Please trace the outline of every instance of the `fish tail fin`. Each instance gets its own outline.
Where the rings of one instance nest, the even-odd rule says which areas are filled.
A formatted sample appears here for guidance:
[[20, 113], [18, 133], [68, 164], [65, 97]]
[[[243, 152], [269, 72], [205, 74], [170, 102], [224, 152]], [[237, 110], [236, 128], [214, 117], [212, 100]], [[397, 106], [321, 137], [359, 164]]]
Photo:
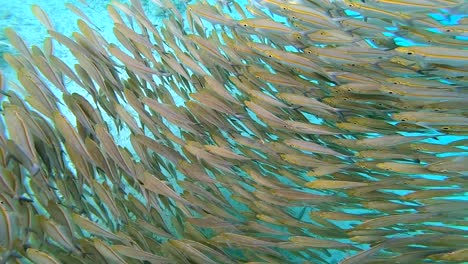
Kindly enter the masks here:
[[353, 113], [353, 111], [348, 109], [336, 109], [335, 111], [337, 114], [340, 120], [340, 121], [344, 121], [346, 120], [346, 116], [345, 113]]

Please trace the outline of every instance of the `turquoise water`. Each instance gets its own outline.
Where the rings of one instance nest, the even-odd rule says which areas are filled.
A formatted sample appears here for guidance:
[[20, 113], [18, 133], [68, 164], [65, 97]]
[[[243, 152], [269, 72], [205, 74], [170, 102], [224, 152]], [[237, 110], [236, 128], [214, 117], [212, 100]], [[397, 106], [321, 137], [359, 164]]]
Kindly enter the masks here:
[[[87, 129], [78, 113], [61, 99], [63, 93], [50, 81], [45, 81], [52, 94], [57, 97], [57, 109], [79, 133], [80, 141], [94, 142], [109, 165], [89, 161], [77, 145], [69, 146], [74, 139], [62, 129], [55, 114], [50, 116], [28, 102], [55, 131], [59, 145], [59, 157], [67, 166], [41, 160], [41, 177], [35, 177], [21, 159], [3, 162], [4, 170], [10, 172], [24, 188], [5, 200], [16, 205], [18, 194], [32, 200], [32, 222], [39, 222], [42, 229], [55, 220], [65, 231], [68, 227], [49, 209], [48, 202], [65, 205], [69, 217], [74, 213], [91, 220], [113, 233], [119, 233], [120, 239], [98, 234], [78, 223], [71, 232], [72, 246], [45, 231], [46, 243], [39, 243], [19, 230], [17, 235], [24, 244], [48, 253], [65, 263], [69, 261], [121, 263], [115, 257], [93, 248], [94, 256], [78, 256], [96, 246], [94, 238], [112, 246], [126, 244], [123, 236], [131, 236], [140, 249], [165, 258], [162, 263], [207, 263], [206, 256], [216, 263], [259, 261], [263, 263], [338, 263], [367, 249], [384, 247], [359, 263], [390, 263], [406, 253], [418, 251], [410, 263], [460, 263], [465, 260], [450, 260], [450, 253], [466, 250], [468, 214], [461, 209], [468, 197], [466, 190], [466, 145], [452, 143], [468, 139], [466, 132], [466, 73], [457, 78], [432, 73], [449, 65], [463, 73], [467, 62], [436, 60], [438, 66], [417, 59], [410, 58], [404, 74], [385, 73], [385, 66], [379, 66], [383, 76], [379, 81], [392, 83], [390, 78], [400, 77], [407, 81], [437, 81], [446, 96], [429, 89], [439, 101], [419, 96], [388, 96], [383, 90], [359, 93], [339, 93], [334, 89], [342, 85], [321, 73], [314, 75], [292, 62], [268, 58], [261, 44], [292, 54], [304, 55], [304, 49], [295, 42], [282, 44], [282, 38], [266, 30], [251, 34], [250, 40], [257, 50], [250, 55], [237, 51], [242, 63], [234, 65], [235, 58], [224, 52], [234, 71], [224, 71], [203, 61], [198, 64], [205, 73], [201, 74], [179, 56], [193, 52], [180, 39], [175, 41], [177, 48], [166, 39], [162, 46], [165, 52], [158, 54], [152, 49], [154, 60], [168, 68], [163, 56], [174, 54], [190, 78], [153, 76], [154, 86], [148, 84], [141, 73], [131, 68], [131, 62], [114, 59], [119, 65], [112, 66], [126, 88], [108, 85], [117, 91], [115, 96], [101, 87], [95, 97], [69, 77], [64, 77], [67, 92], [80, 94], [102, 118]], [[80, 30], [76, 22], [79, 16], [67, 9], [62, 1], [10, 1], [0, 8], [0, 28], [13, 28], [28, 46], [42, 47], [49, 34], [31, 12], [31, 4], [40, 5], [49, 16], [56, 31], [68, 36]], [[74, 1], [92, 22], [92, 27], [106, 41], [125, 51], [125, 45], [113, 34], [114, 25], [107, 12], [108, 1]], [[421, 122], [402, 122], [391, 115], [409, 110], [399, 105], [408, 104], [412, 111], [420, 111], [426, 104], [452, 102], [460, 108], [442, 105], [442, 114], [459, 121], [440, 121], [443, 125], [454, 126], [454, 130], [445, 131], [432, 120]], [[367, 37], [368, 46], [390, 52], [395, 48], [428, 45], [418, 42], [420, 36], [400, 33], [397, 22], [386, 19], [379, 22], [387, 25], [381, 34], [390, 38], [377, 42]], [[225, 127], [215, 126], [202, 117], [207, 113], [189, 108], [195, 93], [206, 92], [236, 110], [236, 114], [215, 112]], [[326, 59], [320, 65], [331, 75], [347, 71], [361, 76], [377, 78], [370, 63], [360, 61], [359, 55], [354, 58], [362, 68], [352, 71], [355, 66]], [[177, 11], [163, 10], [150, 1], [141, 1], [146, 15], [158, 33], [163, 34], [164, 25]], [[326, 132], [305, 132], [289, 123], [287, 131], [268, 118], [253, 105], [248, 105], [246, 101], [255, 103], [280, 119], [321, 126]], [[306, 108], [280, 98], [281, 93], [308, 95], [340, 111]], [[359, 140], [397, 135], [408, 137], [426, 136], [419, 140], [394, 146], [377, 143], [371, 147], [357, 144]], [[0, 68], [6, 78], [6, 90], [13, 90], [24, 100], [29, 92], [16, 88], [22, 85], [13, 68], [1, 59]], [[457, 25], [466, 15], [463, 7], [430, 14], [442, 26]], [[241, 38], [232, 28], [222, 27], [205, 19], [203, 23], [206, 37], [214, 38], [224, 33], [232, 39]], [[81, 61], [64, 46], [54, 41], [53, 54], [72, 68]], [[344, 155], [329, 154], [286, 145], [288, 139], [311, 142]], [[223, 87], [240, 105], [211, 89], [197, 86], [207, 80], [205, 75], [229, 85]], [[288, 17], [277, 10], [266, 7], [268, 1], [257, 1], [266, 18], [288, 25]], [[415, 216], [427, 214], [427, 219], [408, 219], [367, 227], [368, 221], [388, 216]], [[337, 182], [363, 183], [367, 186], [343, 188], [307, 186], [323, 179]], [[120, 105], [135, 122], [138, 132], [119, 114], [114, 117], [106, 100]], [[282, 76], [314, 88], [309, 90], [276, 83], [266, 73]], [[269, 98], [255, 96], [228, 80], [239, 77], [252, 78], [249, 88]], [[343, 164], [348, 166], [317, 177], [315, 162], [330, 165]], [[180, 108], [169, 108], [179, 115], [174, 119], [160, 108], [155, 111], [145, 98]], [[385, 158], [364, 157], [364, 150], [387, 151], [388, 155], [402, 154], [407, 157]], [[0, 53], [18, 54], [2, 31], [0, 35]], [[220, 9], [235, 20], [243, 19], [232, 4], [219, 2]], [[413, 143], [452, 147], [452, 151], [417, 150]], [[123, 90], [132, 92], [154, 124], [146, 120]], [[172, 1], [176, 9], [183, 14], [196, 2]], [[18, 248], [10, 251], [23, 256], [24, 264], [34, 260], [33, 253]], [[4, 135], [19, 144], [23, 138], [15, 133], [10, 122]], [[359, 11], [345, 10], [347, 18], [366, 21]], [[5, 214], [12, 218], [22, 216], [24, 208], [23, 204]], [[461, 157], [446, 164], [446, 171], [434, 165], [446, 157]], [[120, 154], [112, 154], [115, 148], [106, 144], [102, 131], [107, 131]], [[414, 198], [414, 193], [436, 189], [443, 193]], [[312, 242], [297, 242], [295, 236], [321, 239], [319, 247]], [[359, 127], [338, 129], [337, 124], [350, 123], [354, 116]], [[188, 240], [205, 246], [182, 248], [175, 246]], [[195, 224], [197, 218], [216, 217], [213, 224]], [[137, 224], [140, 219], [160, 229], [148, 231]], [[195, 32], [185, 19], [179, 29], [187, 34]], [[9, 239], [1, 240], [2, 257], [7, 256]], [[203, 149], [210, 158], [196, 156], [190, 147]], [[223, 155], [206, 146], [220, 146], [231, 153]], [[449, 39], [455, 41], [467, 41], [466, 31]], [[235, 1], [244, 12], [248, 12], [249, 2]], [[158, 195], [139, 185], [138, 180], [152, 186]], [[287, 103], [286, 107], [273, 106], [267, 99]], [[181, 160], [195, 165], [192, 169], [182, 169]], [[145, 233], [152, 242], [139, 240], [138, 232]], [[136, 71], [141, 84], [129, 83]], [[256, 242], [242, 240], [231, 233], [253, 238]], [[319, 48], [336, 48], [341, 45], [318, 44]], [[90, 59], [103, 68], [99, 55]], [[363, 189], [385, 183], [374, 192]], [[75, 197], [71, 185], [76, 185], [81, 197]], [[396, 126], [405, 123], [417, 126], [404, 129]], [[235, 138], [241, 136], [253, 141], [241, 143]], [[141, 26], [126, 21], [140, 34]], [[157, 69], [157, 64], [147, 59], [146, 64]], [[255, 70], [264, 70], [265, 75], [254, 76]], [[388, 170], [380, 162], [393, 162]], [[463, 52], [466, 46], [449, 46]], [[78, 241], [88, 246], [77, 250]], [[424, 241], [410, 239], [429, 235]], [[128, 263], [138, 262], [124, 254]], [[138, 139], [145, 149], [136, 149]], [[339, 101], [345, 97], [358, 103]], [[161, 181], [169, 190], [161, 191]], [[205, 181], [197, 179], [202, 174], [206, 174]], [[40, 155], [39, 142], [34, 150]], [[426, 86], [416, 86], [426, 93]], [[442, 192], [455, 189], [455, 194]], [[151, 214], [143, 210], [152, 207]], [[374, 64], [389, 62], [383, 59]], [[51, 220], [40, 220], [42, 215]], [[423, 255], [418, 250], [431, 252]], [[377, 106], [380, 99], [384, 107]], [[130, 66], [127, 72], [122, 65]], [[410, 24], [409, 29], [419, 28]], [[157, 134], [150, 125], [156, 126]], [[6, 220], [3, 225], [10, 229]]]

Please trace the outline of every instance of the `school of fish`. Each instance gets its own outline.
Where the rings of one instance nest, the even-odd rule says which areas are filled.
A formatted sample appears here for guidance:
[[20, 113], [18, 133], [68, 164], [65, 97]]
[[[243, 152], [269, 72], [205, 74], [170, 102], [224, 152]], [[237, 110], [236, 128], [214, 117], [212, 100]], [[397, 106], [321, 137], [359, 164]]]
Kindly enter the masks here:
[[[30, 9], [49, 33], [42, 47], [30, 46], [10, 27], [4, 31], [16, 52], [3, 57], [17, 73], [18, 83], [1, 78], [0, 183], [0, 263], [76, 264], [87, 263], [362, 263], [462, 263], [468, 261], [468, 87], [468, 16], [461, 16], [456, 22], [446, 23], [452, 16], [467, 14], [468, 2], [459, 0], [251, 0], [246, 4], [231, 0], [183, 2], [183, 10], [170, 0], [151, 0], [151, 8], [159, 8], [167, 15], [155, 25], [140, 0], [131, 0], [129, 4], [113, 0], [107, 7], [118, 43], [110, 43], [80, 8], [68, 2], [67, 7], [79, 16], [78, 31], [67, 37], [54, 29], [54, 21], [36, 4]], [[69, 65], [55, 53], [56, 46], [67, 47], [76, 61]], [[73, 84], [81, 92], [69, 92]], [[403, 46], [399, 39], [413, 43]], [[126, 130], [129, 136], [118, 140]]]

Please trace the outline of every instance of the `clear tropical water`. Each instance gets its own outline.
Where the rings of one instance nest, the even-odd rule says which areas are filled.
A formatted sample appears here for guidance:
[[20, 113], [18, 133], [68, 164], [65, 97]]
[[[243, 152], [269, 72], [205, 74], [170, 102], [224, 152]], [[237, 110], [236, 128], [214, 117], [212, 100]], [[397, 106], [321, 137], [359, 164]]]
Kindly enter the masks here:
[[[130, 125], [122, 124], [123, 117], [117, 118], [104, 109], [105, 105], [101, 102], [96, 105], [91, 94], [66, 77], [66, 89], [70, 94], [77, 93], [87, 100], [102, 116], [107, 131], [121, 151], [125, 148], [135, 164], [142, 164], [147, 171], [159, 172], [157, 177], [173, 189], [174, 193], [161, 195], [169, 198], [152, 203], [141, 189], [131, 182], [128, 177], [123, 177], [121, 181], [117, 181], [105, 171], [93, 170], [92, 174], [97, 183], [103, 186], [104, 191], [120, 203], [129, 200], [130, 193], [145, 206], [159, 205], [159, 216], [161, 220], [156, 224], [147, 219], [144, 220], [159, 228], [163, 226], [163, 233], [170, 233], [169, 236], [159, 234], [155, 231], [149, 235], [157, 243], [157, 250], [149, 250], [152, 246], [147, 246], [148, 251], [166, 257], [170, 263], [184, 263], [184, 257], [190, 259], [188, 263], [203, 263], [201, 259], [187, 257], [189, 251], [182, 251], [178, 242], [167, 243], [167, 241], [181, 241], [185, 239], [196, 241], [217, 250], [218, 254], [224, 254], [224, 258], [218, 257], [207, 249], [202, 250], [200, 245], [197, 250], [211, 256], [215, 262], [222, 263], [228, 259], [234, 262], [263, 261], [282, 263], [337, 263], [348, 257], [358, 254], [362, 250], [377, 248], [382, 244], [392, 249], [392, 243], [398, 244], [398, 240], [391, 240], [396, 238], [413, 237], [420, 235], [428, 235], [428, 240], [441, 238], [440, 244], [434, 243], [408, 240], [408, 248], [402, 249], [395, 245], [396, 251], [382, 249], [359, 262], [385, 263], [398, 255], [423, 249], [428, 250], [428, 254], [415, 255], [411, 261], [423, 261], [437, 263], [459, 263], [463, 260], [450, 261], [450, 253], [467, 249], [462, 243], [468, 240], [466, 235], [468, 215], [460, 209], [467, 199], [466, 185], [467, 167], [459, 166], [449, 163], [454, 168], [431, 170], [426, 170], [426, 167], [446, 157], [460, 157], [460, 163], [466, 162], [467, 145], [455, 143], [467, 139], [466, 124], [462, 123], [468, 112], [464, 107], [466, 92], [466, 74], [459, 79], [441, 75], [437, 77], [420, 77], [424, 80], [435, 80], [445, 85], [451, 85], [457, 89], [448, 88], [446, 97], [434, 92], [434, 97], [444, 98], [435, 102], [426, 98], [427, 104], [453, 100], [460, 108], [447, 107], [441, 111], [448, 114], [448, 119], [458, 115], [462, 121], [455, 121], [458, 130], [444, 132], [438, 124], [436, 129], [426, 129], [432, 122], [413, 122], [420, 127], [406, 129], [395, 127], [402, 122], [390, 116], [404, 108], [394, 108], [390, 104], [383, 107], [369, 108], [369, 116], [355, 104], [345, 105], [339, 103], [329, 103], [332, 107], [345, 109], [339, 116], [334, 114], [328, 121], [328, 114], [300, 109], [300, 117], [288, 110], [281, 112], [267, 103], [268, 111], [283, 118], [335, 129], [336, 123], [350, 123], [347, 118], [358, 117], [356, 123], [359, 128], [352, 129], [340, 138], [354, 140], [378, 137], [392, 136], [396, 134], [407, 137], [428, 136], [415, 141], [420, 144], [433, 143], [428, 147], [450, 146], [456, 149], [448, 152], [417, 150], [413, 141], [403, 145], [407, 148], [394, 149], [375, 143], [373, 150], [391, 150], [393, 154], [402, 154], [410, 158], [392, 158], [380, 160], [381, 163], [392, 162], [389, 168], [377, 167], [377, 158], [354, 158], [359, 153], [365, 152], [366, 148], [358, 145], [341, 145], [332, 140], [334, 135], [331, 131], [317, 133], [303, 132], [299, 129], [288, 131], [274, 128], [269, 119], [265, 119], [254, 105], [243, 105], [244, 112], [242, 118], [235, 120], [237, 115], [223, 116], [234, 129], [216, 129], [209, 125], [198, 127], [193, 123], [194, 133], [166, 117], [161, 119], [174, 136], [187, 143], [197, 141], [204, 146], [212, 145], [230, 148], [231, 153], [222, 155], [213, 150], [208, 153], [214, 153], [222, 158], [217, 167], [202, 158], [193, 158], [193, 152], [187, 150], [186, 146], [171, 139], [167, 136], [160, 138], [147, 125], [134, 105], [128, 104], [128, 98], [117, 97], [116, 101], [135, 119], [145, 135], [152, 139], [160, 140], [166, 148], [146, 155], [157, 165], [147, 165], [143, 156], [132, 142], [136, 133]], [[62, 1], [9, 1], [0, 7], [0, 28], [12, 28], [22, 37], [29, 47], [34, 45], [42, 48], [45, 39], [49, 36], [44, 27], [31, 12], [31, 5], [38, 5], [48, 14], [56, 31], [68, 36], [79, 30], [76, 21], [79, 17], [67, 8]], [[114, 232], [130, 233], [122, 220], [136, 222], [140, 216], [130, 211], [126, 217], [118, 216], [111, 201], [103, 201], [102, 192], [96, 195], [99, 188], [91, 183], [84, 183], [82, 192], [89, 210], [95, 212], [84, 214], [77, 210], [73, 210], [75, 214], [80, 214]], [[113, 32], [114, 24], [106, 9], [109, 3], [105, 1], [87, 1], [87, 5], [77, 1], [72, 3], [79, 6], [93, 24], [98, 33], [109, 43], [113, 43], [123, 50], [125, 48]], [[299, 160], [292, 160], [293, 157], [284, 154], [299, 155], [284, 146], [278, 147], [268, 143], [282, 143], [291, 138], [330, 147], [335, 151], [347, 153], [345, 157], [333, 154], [333, 158], [323, 154], [315, 155], [313, 151], [301, 149]], [[420, 46], [422, 39], [411, 31], [406, 35], [400, 34], [394, 21], [385, 20], [387, 31], [381, 33], [395, 40], [390, 46], [386, 43], [368, 44], [376, 48], [388, 48]], [[184, 159], [202, 167], [210, 178], [218, 180], [223, 184], [212, 185], [199, 180], [189, 181], [190, 173], [182, 170], [179, 163], [171, 161], [173, 157], [170, 149], [180, 154], [173, 159]], [[387, 180], [389, 184], [383, 184], [379, 192], [359, 193], [360, 189], [368, 186], [337, 188], [331, 186], [323, 187], [306, 187], [306, 183], [323, 179], [350, 184], [359, 182], [367, 185]], [[174, 14], [157, 7], [152, 1], [142, 1], [146, 15], [156, 29], [169, 28], [163, 24]], [[442, 26], [458, 25], [468, 15], [464, 14], [464, 9], [439, 9], [431, 15]], [[349, 166], [320, 176], [314, 176], [316, 167], [302, 164], [308, 157], [332, 163], [342, 163]], [[369, 102], [378, 101], [377, 95], [388, 96], [374, 93], [367, 94], [360, 91], [356, 94], [327, 92], [316, 98], [323, 99], [332, 98], [329, 102], [343, 98], [353, 98], [365, 106], [365, 100], [358, 97], [369, 98]], [[175, 89], [165, 86], [172, 99], [151, 93], [145, 90], [144, 94], [150, 97], [157, 98], [160, 103], [171, 104], [184, 108], [191, 99], [180, 95]], [[418, 213], [426, 214], [427, 218], [413, 220], [405, 218], [392, 224], [365, 228], [362, 225], [373, 219], [389, 216], [417, 215]], [[63, 252], [74, 251], [74, 247], [64, 249], [50, 233], [45, 235], [51, 245], [42, 247], [42, 244], [34, 244], [33, 248], [37, 248], [52, 255], [56, 254], [65, 263]], [[327, 86], [330, 91], [341, 83], [327, 81], [306, 77], [297, 70], [297, 65], [288, 64], [284, 58], [286, 68], [294, 68], [288, 77], [293, 76], [295, 81], [309, 81], [320, 86]], [[261, 52], [254, 53], [250, 59], [256, 62], [254, 66], [258, 67], [258, 60], [265, 62], [266, 73], [275, 73], [285, 71], [280, 60], [272, 62]], [[57, 222], [47, 205], [41, 202], [36, 190], [25, 190], [25, 196], [34, 200], [34, 205], [37, 215], [43, 215]], [[54, 45], [54, 55], [71, 66], [80, 62], [65, 45]], [[15, 90], [16, 85], [22, 86], [17, 80], [17, 73], [1, 59], [0, 68], [5, 75], [9, 89]], [[292, 91], [288, 85], [277, 85], [270, 80], [267, 88], [263, 87], [259, 91], [271, 98], [276, 98], [277, 94]], [[226, 90], [241, 101], [258, 102], [262, 101], [231, 83]], [[267, 6], [268, 1], [258, 1], [266, 5], [260, 7], [270, 19], [284, 24], [288, 23], [287, 16], [278, 15], [279, 11], [275, 10], [267, 11], [272, 6]], [[268, 29], [257, 34], [261, 37], [251, 37], [255, 43], [261, 43], [277, 48], [278, 35], [269, 40]], [[98, 237], [111, 245], [119, 245], [115, 239], [97, 235], [92, 232], [80, 231], [82, 234], [74, 234], [74, 239], [89, 239]], [[80, 121], [67, 104], [57, 104], [59, 110], [74, 127]], [[180, 85], [180, 90], [188, 89], [192, 93], [199, 92], [194, 84], [187, 85], [169, 78], [156, 78], [157, 85], [165, 85], [172, 80], [175, 85]], [[296, 242], [297, 236], [313, 238], [342, 243], [321, 247], [309, 242]], [[17, 54], [2, 30], [0, 34], [0, 52]], [[83, 174], [75, 158], [63, 155], [69, 169], [73, 175]], [[453, 194], [437, 193], [412, 199], [410, 194], [425, 190], [455, 190]], [[215, 23], [205, 23], [203, 28], [209, 37], [223, 32]], [[233, 4], [220, 5], [225, 13], [237, 20], [243, 19], [240, 13], [236, 13]], [[294, 197], [295, 194], [307, 196], [312, 194], [333, 197], [338, 200], [318, 202], [306, 197]], [[249, 138], [262, 145], [260, 149], [248, 144], [239, 144], [234, 136]], [[208, 222], [207, 216], [214, 216], [218, 219], [211, 225], [220, 225], [213, 227], [193, 223], [200, 218]], [[214, 78], [225, 82], [237, 74], [213, 72]], [[304, 54], [303, 49], [293, 45], [284, 45], [284, 51], [296, 54]], [[184, 15], [187, 10], [187, 6], [196, 3], [172, 2], [174, 6]], [[406, 103], [408, 93], [399, 97], [382, 97], [394, 103]], [[354, 19], [365, 19], [358, 11], [347, 10], [346, 14]], [[252, 158], [252, 160], [244, 161], [226, 157], [232, 153]], [[244, 235], [261, 241], [245, 241], [238, 237], [231, 237], [225, 233]], [[179, 57], [182, 64], [192, 76], [197, 76], [196, 71]], [[201, 210], [198, 204], [211, 203], [225, 212], [220, 212], [212, 207]], [[448, 209], [453, 201], [454, 209], [447, 212], [435, 206], [439, 203], [443, 205], [445, 200]], [[230, 171], [223, 170], [222, 162], [236, 160]], [[249, 76], [249, 61], [244, 60], [244, 70], [238, 76]], [[449, 65], [462, 71], [467, 62], [460, 62], [460, 66], [449, 59]], [[336, 64], [331, 63], [327, 71], [334, 73], [343, 70]], [[467, 41], [466, 32], [449, 39], [455, 41]], [[98, 250], [102, 260], [111, 263], [116, 260]], [[193, 34], [190, 23], [184, 20], [181, 29]], [[263, 144], [274, 150], [278, 156], [273, 158], [266, 153]], [[110, 160], [119, 159], [114, 157], [106, 146], [100, 146]], [[59, 89], [55, 89], [52, 84], [48, 82], [51, 92], [60, 98], [62, 93]], [[53, 183], [59, 190], [58, 201], [62, 201], [62, 198], [70, 196]], [[115, 67], [123, 78], [129, 78], [123, 67]], [[254, 223], [270, 230], [268, 231], [249, 227], [247, 223]], [[249, 2], [236, 1], [245, 13]], [[426, 65], [421, 65], [422, 71], [414, 71], [418, 74], [430, 74], [431, 70], [424, 71]], [[121, 165], [116, 165], [118, 173], [129, 174]], [[196, 227], [197, 232], [189, 233], [186, 223]], [[54, 124], [67, 143], [67, 137], [57, 124]], [[54, 181], [52, 169], [43, 173]], [[418, 168], [399, 168], [400, 164], [409, 164]], [[402, 74], [402, 78], [411, 82], [412, 78], [419, 78]], [[179, 196], [190, 201], [187, 205], [178, 200]], [[189, 54], [191, 52], [180, 43], [179, 48]], [[226, 30], [227, 35], [233, 39], [239, 37]], [[174, 48], [169, 47], [172, 43], [164, 43], [167, 52]], [[124, 190], [125, 195], [116, 195], [118, 188]], [[24, 180], [25, 189], [31, 188], [28, 180]], [[248, 119], [257, 125], [248, 128]], [[366, 71], [357, 71], [362, 76], [369, 76]], [[404, 183], [390, 181], [392, 177], [399, 179]], [[352, 231], [363, 232], [358, 235], [349, 235]], [[209, 194], [200, 194], [201, 190], [196, 191], [196, 186]], [[459, 93], [458, 99], [454, 100], [452, 93]], [[96, 141], [104, 141], [101, 132]], [[69, 207], [70, 216], [73, 206], [80, 207], [78, 203]], [[337, 215], [320, 215], [328, 212], [337, 213]], [[438, 59], [436, 64], [444, 65], [443, 60]], [[265, 76], [254, 76], [263, 82]], [[6, 137], [15, 138], [9, 130]], [[373, 124], [364, 118], [374, 118]], [[68, 146], [62, 147], [67, 152], [71, 152]], [[395, 209], [384, 209], [391, 204]], [[171, 248], [176, 248], [181, 251], [171, 252]], [[197, 117], [198, 113], [192, 111], [191, 115]], [[342, 71], [352, 72], [352, 67]], [[61, 249], [54, 252], [54, 245]], [[287, 191], [299, 191], [299, 193], [287, 193]], [[266, 134], [259, 135], [254, 129]], [[445, 126], [451, 123], [440, 121]], [[358, 129], [369, 129], [363, 133]], [[86, 257], [82, 261], [94, 260]], [[379, 114], [373, 117], [373, 110]], [[195, 136], [201, 130], [202, 136]], [[212, 89], [207, 93], [216, 94]], [[461, 52], [467, 48], [460, 46]], [[196, 78], [188, 81], [196, 83]], [[197, 121], [198, 125], [207, 121]], [[204, 198], [196, 198], [196, 193]], [[125, 261], [135, 261], [131, 257]], [[391, 73], [391, 77], [400, 76]], [[229, 104], [234, 104], [228, 100], [224, 100]], [[44, 230], [44, 221], [40, 222]], [[441, 227], [440, 231], [432, 227]], [[382, 115], [386, 110], [389, 115]], [[136, 169], [136, 174], [143, 172]], [[437, 254], [442, 255], [442, 259], [436, 256]], [[261, 174], [255, 178], [254, 173]], [[372, 207], [367, 203], [375, 203]], [[215, 196], [212, 201], [210, 194]], [[419, 106], [424, 109], [424, 103]], [[160, 133], [170, 133], [165, 130]], [[246, 191], [252, 193], [243, 195]], [[434, 207], [435, 212], [429, 211]], [[322, 48], [323, 44], [316, 44]], [[255, 86], [260, 83], [254, 81]], [[147, 110], [149, 104], [145, 102]], [[266, 104], [259, 104], [262, 108]], [[193, 142], [193, 146], [200, 147]], [[299, 94], [308, 94], [301, 91]], [[373, 255], [378, 256], [372, 260]], [[432, 255], [436, 257], [425, 258]], [[252, 14], [248, 17], [256, 17]], [[432, 55], [428, 55], [430, 61]], [[55, 172], [58, 176], [61, 172]], [[80, 225], [81, 229], [87, 229]], [[178, 258], [178, 254], [184, 256]]]

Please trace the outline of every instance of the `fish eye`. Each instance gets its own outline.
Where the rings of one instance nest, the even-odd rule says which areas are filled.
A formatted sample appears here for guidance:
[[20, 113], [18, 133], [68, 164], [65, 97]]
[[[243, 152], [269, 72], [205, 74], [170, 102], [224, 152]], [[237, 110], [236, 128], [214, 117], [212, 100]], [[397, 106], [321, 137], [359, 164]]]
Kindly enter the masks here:
[[387, 92], [390, 94], [393, 94], [393, 92], [391, 91]]
[[441, 129], [445, 130], [449, 130], [449, 127], [444, 127]]
[[399, 120], [402, 122], [406, 122], [408, 120], [404, 118], [403, 118]]
[[448, 32], [451, 32], [451, 29], [447, 29], [444, 31]]
[[407, 52], [407, 55], [413, 55], [413, 52]]

